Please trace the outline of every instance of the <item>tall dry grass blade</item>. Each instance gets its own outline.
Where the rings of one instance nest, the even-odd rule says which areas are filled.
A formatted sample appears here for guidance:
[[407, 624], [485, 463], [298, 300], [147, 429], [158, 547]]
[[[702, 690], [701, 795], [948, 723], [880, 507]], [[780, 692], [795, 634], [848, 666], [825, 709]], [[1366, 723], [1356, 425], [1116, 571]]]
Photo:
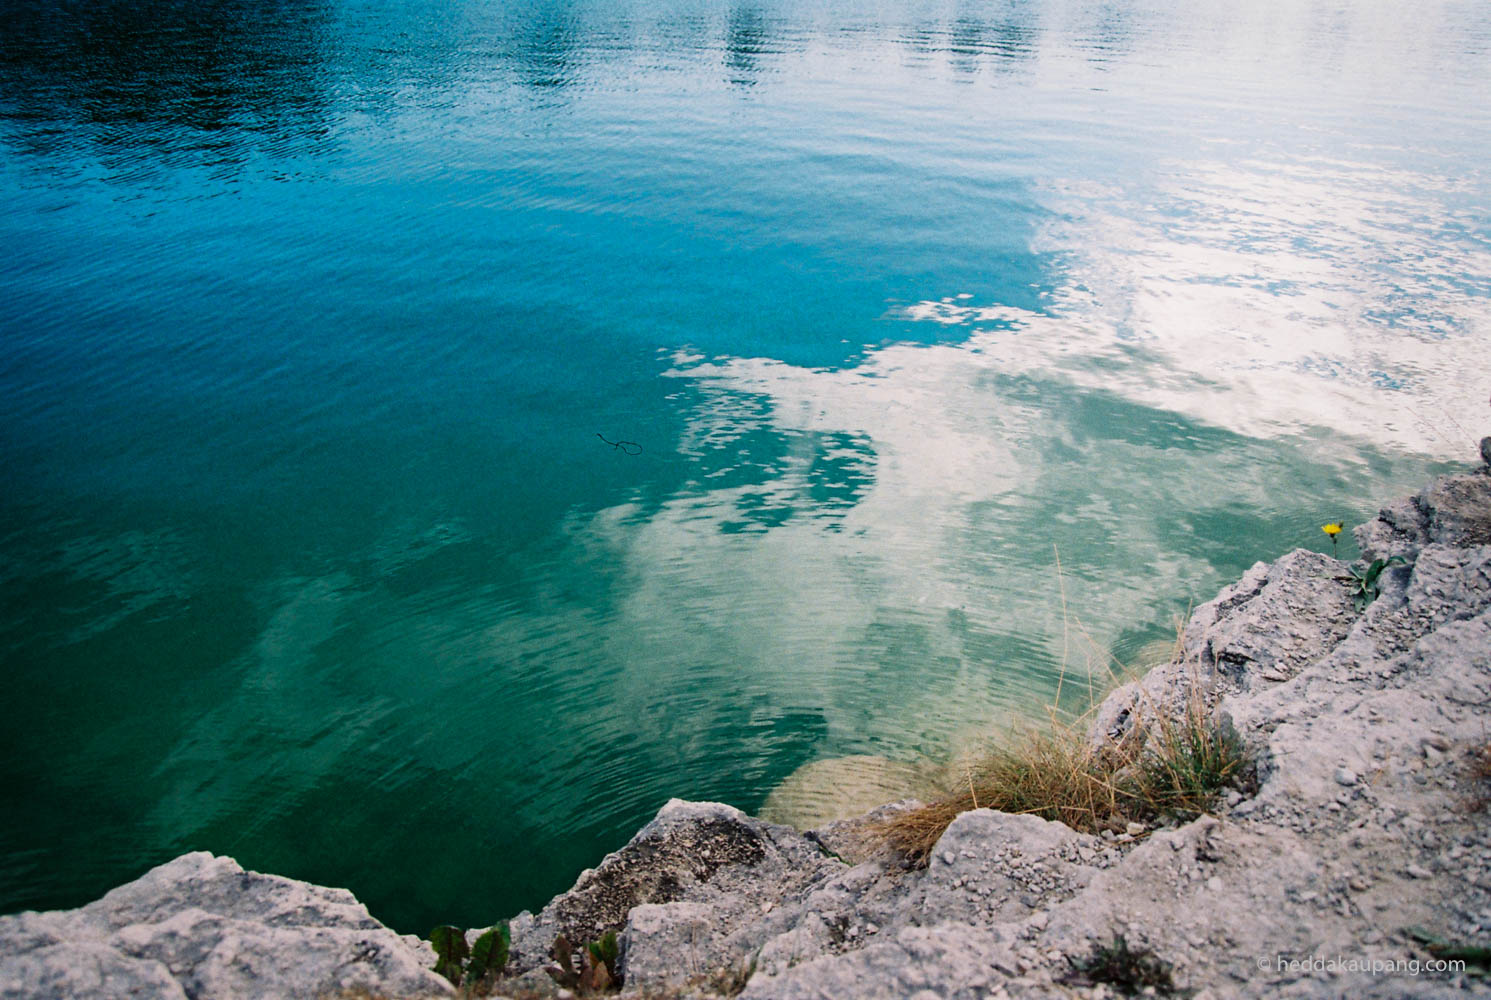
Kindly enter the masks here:
[[[1054, 700], [1055, 705], [1059, 707], [1069, 651], [1068, 605], [1058, 546], [1053, 541], [1052, 545], [1059, 587], [1063, 624], [1063, 640], [1061, 660], [1058, 676], [1058, 682]], [[1090, 687], [1090, 671], [1089, 673], [1089, 689]]]

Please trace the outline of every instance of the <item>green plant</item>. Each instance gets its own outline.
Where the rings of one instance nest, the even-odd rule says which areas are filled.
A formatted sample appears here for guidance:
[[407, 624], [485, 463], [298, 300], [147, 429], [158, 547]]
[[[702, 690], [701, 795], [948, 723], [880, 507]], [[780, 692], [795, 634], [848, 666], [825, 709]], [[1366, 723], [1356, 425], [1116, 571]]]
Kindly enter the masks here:
[[1405, 928], [1405, 932], [1412, 938], [1424, 945], [1431, 954], [1437, 958], [1448, 961], [1458, 961], [1472, 967], [1477, 974], [1484, 975], [1491, 972], [1491, 947], [1445, 941], [1422, 927], [1415, 926]]
[[1069, 959], [1077, 975], [1088, 982], [1108, 984], [1129, 995], [1151, 990], [1158, 993], [1172, 993], [1175, 989], [1171, 966], [1146, 949], [1131, 949], [1123, 935], [1118, 935], [1112, 945], [1100, 945], [1086, 959]]
[[593, 964], [605, 966], [613, 979], [616, 979], [616, 966], [619, 956], [619, 948], [617, 936], [614, 931], [609, 931], [598, 940], [588, 944], [587, 949]]
[[500, 975], [506, 966], [510, 945], [510, 932], [507, 924], [499, 924], [489, 929], [479, 936], [473, 946], [468, 946], [464, 930], [451, 925], [441, 925], [430, 931], [429, 940], [437, 955], [434, 971], [459, 988], [464, 983], [468, 994], [480, 987], [484, 981]]
[[464, 964], [469, 952], [464, 931], [452, 925], [439, 925], [430, 932], [429, 941], [437, 955], [437, 961], [433, 971], [444, 977], [455, 986], [459, 986], [464, 973]]
[[[558, 966], [548, 966], [545, 970], [559, 986], [582, 993], [603, 991], [621, 982], [615, 966], [620, 953], [616, 933], [612, 930], [582, 949], [576, 949], [562, 933], [557, 937], [549, 953]], [[576, 965], [575, 958], [577, 950], [581, 961]]]
[[1126, 789], [1138, 811], [1189, 819], [1212, 807], [1220, 790], [1238, 779], [1247, 767], [1247, 757], [1242, 740], [1231, 727], [1189, 710], [1182, 721], [1161, 723], [1149, 736], [1149, 741], [1134, 770], [1134, 775]]
[[1398, 555], [1386, 559], [1378, 558], [1364, 568], [1353, 566], [1348, 567], [1352, 582], [1352, 594], [1358, 613], [1380, 594], [1379, 578], [1388, 567], [1405, 563], [1404, 559]]
[[507, 924], [499, 924], [489, 929], [480, 936], [472, 947], [471, 957], [467, 969], [467, 981], [473, 985], [479, 984], [489, 976], [494, 978], [502, 973], [508, 960], [510, 945], [510, 932]]

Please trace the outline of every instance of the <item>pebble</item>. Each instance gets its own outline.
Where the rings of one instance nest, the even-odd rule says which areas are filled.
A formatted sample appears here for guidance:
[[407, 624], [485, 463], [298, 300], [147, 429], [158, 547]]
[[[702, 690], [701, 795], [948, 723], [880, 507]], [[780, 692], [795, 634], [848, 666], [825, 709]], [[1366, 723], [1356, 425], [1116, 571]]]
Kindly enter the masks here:
[[1425, 868], [1416, 864], [1408, 864], [1405, 869], [1406, 873], [1410, 876], [1417, 879], [1428, 879], [1432, 877], [1432, 873]]
[[1146, 832], [1146, 826], [1142, 823], [1131, 821], [1127, 823], [1126, 832], [1132, 837], [1137, 837]]
[[1220, 892], [1223, 887], [1222, 879], [1218, 876], [1213, 876], [1206, 881], [1206, 887], [1213, 892]]
[[1358, 780], [1356, 773], [1349, 768], [1343, 766], [1337, 768], [1334, 775], [1335, 781], [1339, 784], [1347, 787], [1354, 786]]

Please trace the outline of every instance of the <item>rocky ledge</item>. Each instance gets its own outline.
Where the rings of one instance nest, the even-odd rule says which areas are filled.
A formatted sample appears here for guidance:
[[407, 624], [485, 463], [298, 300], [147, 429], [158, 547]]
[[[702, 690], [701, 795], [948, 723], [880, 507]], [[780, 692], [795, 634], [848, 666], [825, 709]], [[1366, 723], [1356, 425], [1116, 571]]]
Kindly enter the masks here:
[[[1303, 549], [1255, 567], [1192, 615], [1175, 660], [1109, 695], [1094, 718], [1091, 740], [1120, 740], [1148, 715], [1172, 713], [1200, 698], [1242, 736], [1256, 765], [1256, 783], [1230, 792], [1214, 816], [1097, 838], [1039, 818], [974, 809], [953, 820], [924, 868], [910, 868], [863, 836], [869, 824], [905, 803], [803, 834], [718, 805], [672, 801], [629, 842], [537, 913], [512, 918], [510, 973], [498, 993], [538, 997], [562, 992], [540, 969], [559, 934], [578, 944], [617, 931], [622, 994], [637, 997], [739, 996], [753, 1000], [1112, 996], [1125, 987], [1195, 997], [1429, 997], [1491, 994], [1477, 968], [1491, 933], [1491, 827], [1486, 820], [1486, 750], [1491, 741], [1491, 475], [1483, 472], [1443, 479], [1355, 530], [1364, 560], [1399, 558], [1380, 577], [1381, 596], [1359, 611], [1346, 564]], [[230, 859], [187, 854], [79, 910], [0, 917], [0, 997], [425, 997], [451, 994], [428, 945], [381, 927], [348, 893], [243, 871]]]

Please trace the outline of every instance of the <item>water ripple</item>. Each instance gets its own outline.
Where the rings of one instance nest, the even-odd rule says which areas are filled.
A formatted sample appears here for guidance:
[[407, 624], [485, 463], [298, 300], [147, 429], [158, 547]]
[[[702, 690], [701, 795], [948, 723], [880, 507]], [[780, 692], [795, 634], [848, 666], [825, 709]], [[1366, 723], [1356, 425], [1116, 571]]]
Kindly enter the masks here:
[[[1491, 294], [1485, 5], [1040, 1], [717, 5], [690, 0], [544, 0], [406, 5], [13, 0], [0, 20], [0, 466], [7, 471], [0, 567], [7, 688], [0, 838], [4, 908], [74, 905], [182, 849], [230, 851], [247, 865], [349, 886], [401, 930], [488, 922], [551, 896], [672, 796], [827, 808], [832, 782], [918, 782], [980, 739], [1059, 702], [1075, 711], [1117, 666], [1149, 661], [1187, 608], [1254, 561], [1297, 545], [1324, 549], [1323, 520], [1353, 520], [1472, 448], [1483, 427]], [[115, 832], [101, 848], [74, 821], [80, 804]]]

